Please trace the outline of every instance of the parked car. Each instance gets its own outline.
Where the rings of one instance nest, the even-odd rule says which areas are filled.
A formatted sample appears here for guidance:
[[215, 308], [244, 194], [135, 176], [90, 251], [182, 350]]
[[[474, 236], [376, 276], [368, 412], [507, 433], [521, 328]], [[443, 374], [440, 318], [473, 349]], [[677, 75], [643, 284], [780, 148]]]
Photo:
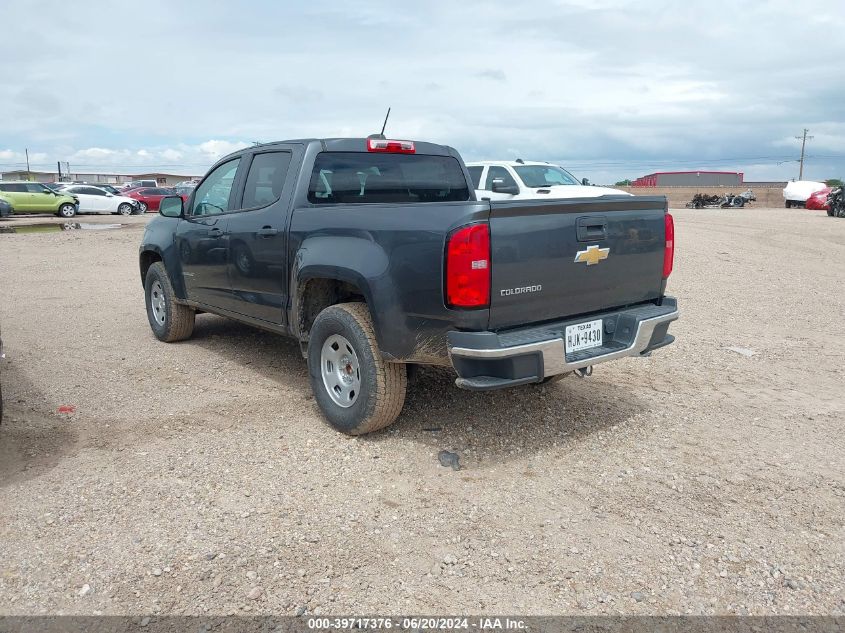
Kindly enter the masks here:
[[5, 217], [12, 215], [12, 206], [9, 201], [0, 196], [0, 218]]
[[73, 185], [62, 190], [73, 195], [79, 200], [79, 213], [116, 213], [122, 215], [128, 215], [141, 212], [138, 201], [126, 196], [112, 194], [101, 188], [90, 185]]
[[154, 212], [158, 211], [160, 200], [166, 196], [178, 195], [175, 190], [168, 188], [154, 187], [156, 188], [147, 188], [133, 189], [122, 194], [138, 201], [142, 213], [149, 211]]
[[832, 190], [832, 187], [827, 186], [822, 189], [810, 195], [807, 199], [805, 205], [806, 208], [812, 210], [828, 210], [828, 196]]
[[627, 356], [639, 357], [674, 342], [667, 328], [679, 316], [676, 299], [664, 295], [674, 256], [674, 225], [664, 196], [510, 202], [476, 200], [468, 173], [458, 153], [450, 147], [422, 142], [390, 140], [381, 136], [364, 139], [319, 139], [265, 144], [231, 153], [212, 167], [186, 205], [179, 196], [163, 197], [159, 216], [148, 223], [139, 249], [139, 266], [149, 324], [155, 336], [166, 343], [191, 337], [196, 311], [212, 312], [297, 339], [306, 358], [315, 399], [329, 423], [340, 431], [357, 435], [381, 429], [395, 421], [405, 402], [408, 364], [452, 365], [460, 388], [482, 391], [550, 381], [575, 371], [587, 377], [593, 365]]
[[125, 184], [122, 191], [146, 187], [151, 188], [160, 187], [159, 183], [155, 180], [150, 179], [148, 180], [141, 180], [131, 181]]
[[466, 163], [478, 198], [486, 198], [491, 200], [554, 199], [616, 195], [631, 196], [626, 192], [606, 187], [592, 186], [585, 179], [580, 181], [563, 168], [546, 162], [518, 161], [483, 161]]
[[5, 199], [11, 204], [15, 214], [34, 213], [52, 213], [67, 218], [73, 217], [78, 212], [78, 199], [63, 191], [56, 192], [41, 183], [20, 182], [0, 182], [0, 191]]
[[813, 194], [825, 188], [826, 184], [822, 182], [810, 181], [790, 181], [783, 190], [783, 194], [786, 208], [799, 207], [804, 207], [808, 198]]

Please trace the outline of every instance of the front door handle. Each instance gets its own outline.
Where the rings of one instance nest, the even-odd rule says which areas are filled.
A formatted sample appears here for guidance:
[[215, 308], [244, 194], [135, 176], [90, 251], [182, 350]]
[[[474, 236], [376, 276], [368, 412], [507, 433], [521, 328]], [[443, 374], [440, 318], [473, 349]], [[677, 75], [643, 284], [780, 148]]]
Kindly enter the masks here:
[[211, 228], [208, 232], [209, 237], [219, 237], [223, 235], [223, 230], [219, 228], [215, 227]]
[[260, 237], [269, 237], [277, 235], [279, 231], [269, 226], [265, 226], [257, 231], [257, 235]]

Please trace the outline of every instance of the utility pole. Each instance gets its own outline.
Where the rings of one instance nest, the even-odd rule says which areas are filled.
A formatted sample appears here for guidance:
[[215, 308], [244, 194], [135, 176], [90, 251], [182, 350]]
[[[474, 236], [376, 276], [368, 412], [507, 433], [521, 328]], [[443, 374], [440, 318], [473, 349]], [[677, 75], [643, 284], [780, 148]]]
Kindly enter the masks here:
[[803, 131], [803, 136], [797, 136], [794, 138], [802, 140], [801, 152], [799, 172], [799, 180], [803, 180], [803, 171], [805, 151], [805, 146], [807, 139], [813, 139], [813, 136], [808, 136], [809, 130], [805, 128]]
[[62, 182], [61, 162], [62, 161], [57, 161], [58, 173], [58, 181], [61, 182]]
[[31, 177], [30, 170], [30, 166], [28, 152], [28, 148], [25, 148], [26, 161], [27, 167], [27, 181], [29, 181]]

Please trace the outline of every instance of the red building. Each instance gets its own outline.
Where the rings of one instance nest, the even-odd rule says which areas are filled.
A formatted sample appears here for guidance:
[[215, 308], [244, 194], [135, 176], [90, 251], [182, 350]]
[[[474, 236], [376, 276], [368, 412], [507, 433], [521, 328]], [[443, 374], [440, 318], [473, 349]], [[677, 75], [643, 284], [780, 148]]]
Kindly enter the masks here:
[[678, 171], [674, 172], [658, 172], [638, 178], [631, 183], [633, 187], [684, 186], [738, 186], [743, 184], [744, 178], [743, 172], [708, 171]]

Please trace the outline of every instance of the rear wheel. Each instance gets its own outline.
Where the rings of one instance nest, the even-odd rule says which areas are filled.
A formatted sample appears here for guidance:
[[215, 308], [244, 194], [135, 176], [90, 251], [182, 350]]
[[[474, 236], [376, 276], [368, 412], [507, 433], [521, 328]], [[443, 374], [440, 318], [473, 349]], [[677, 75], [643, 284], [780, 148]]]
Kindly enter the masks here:
[[395, 421], [403, 408], [407, 386], [407, 372], [404, 364], [388, 363], [381, 357], [370, 314], [365, 303], [346, 303], [331, 306], [319, 313], [311, 329], [308, 350], [308, 363], [311, 386], [320, 409], [331, 426], [340, 431], [353, 435], [361, 435], [381, 429]]
[[191, 308], [177, 302], [169, 277], [162, 262], [155, 262], [150, 266], [145, 278], [145, 296], [148, 319], [152, 330], [156, 337], [165, 342], [174, 342], [189, 338], [193, 331], [195, 319], [195, 311]]
[[74, 217], [76, 213], [76, 209], [74, 205], [70, 203], [63, 203], [58, 209], [57, 213], [60, 217], [69, 218]]
[[146, 213], [148, 209], [148, 205], [144, 202], [140, 202], [139, 204], [139, 208], [141, 213]]

